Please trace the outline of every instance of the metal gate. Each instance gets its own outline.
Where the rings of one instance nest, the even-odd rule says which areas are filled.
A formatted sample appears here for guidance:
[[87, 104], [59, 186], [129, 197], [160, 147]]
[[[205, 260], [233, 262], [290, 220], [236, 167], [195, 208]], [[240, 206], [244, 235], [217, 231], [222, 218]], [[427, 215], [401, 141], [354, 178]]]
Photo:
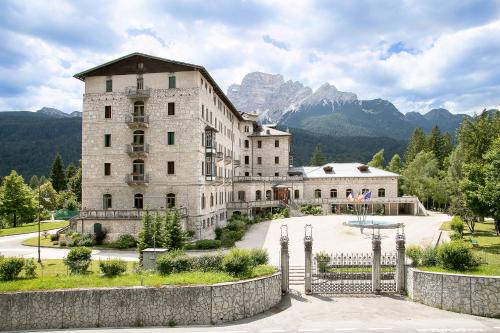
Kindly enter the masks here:
[[[318, 253], [314, 258], [311, 286], [311, 292], [319, 294], [369, 294], [373, 293], [372, 282], [372, 264], [373, 258], [372, 253], [338, 253], [334, 254]], [[385, 254], [381, 256], [381, 282], [380, 286], [382, 292], [396, 292], [395, 274], [396, 264], [396, 254]]]

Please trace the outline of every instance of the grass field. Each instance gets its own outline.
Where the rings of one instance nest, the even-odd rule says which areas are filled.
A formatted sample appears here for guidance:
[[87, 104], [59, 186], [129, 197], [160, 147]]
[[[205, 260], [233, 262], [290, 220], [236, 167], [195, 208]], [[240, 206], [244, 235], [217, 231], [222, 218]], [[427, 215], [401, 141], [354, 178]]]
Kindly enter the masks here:
[[[0, 237], [3, 236], [22, 234], [37, 232], [38, 230], [38, 223], [30, 223], [14, 228], [0, 229]], [[70, 223], [67, 221], [60, 222], [41, 222], [41, 231], [51, 230], [54, 229], [58, 229], [66, 226]]]
[[[82, 275], [73, 275], [69, 273], [66, 267], [61, 260], [57, 259], [43, 260], [43, 271], [38, 264], [37, 273], [38, 277], [34, 279], [27, 279], [21, 276], [16, 281], [3, 281], [0, 284], [0, 292], [56, 289], [106, 287], [135, 286], [189, 285], [204, 285], [227, 282], [237, 281], [240, 279], [223, 272], [201, 272], [195, 271], [191, 272], [177, 273], [163, 276], [149, 272], [137, 273], [134, 268], [137, 263], [129, 262], [127, 272], [121, 276], [109, 278], [100, 276], [98, 261], [93, 261], [88, 274]], [[269, 275], [275, 272], [275, 268], [265, 265], [255, 267], [251, 273], [243, 278], [250, 278]]]
[[[59, 248], [70, 248], [68, 247], [62, 247], [58, 245], [54, 245], [48, 236], [46, 240], [42, 235], [40, 244], [42, 247]], [[109, 244], [104, 244], [100, 245], [93, 245], [92, 248], [103, 249], [111, 249], [119, 251], [136, 251], [136, 248], [123, 249], [119, 249], [111, 247]], [[38, 237], [36, 236], [31, 238], [27, 239], [22, 242], [22, 245], [31, 246], [38, 246]]]
[[438, 266], [428, 267], [418, 267], [418, 269], [425, 271], [433, 272], [452, 273], [458, 274], [479, 275], [500, 276], [500, 265], [490, 264], [485, 265], [483, 264], [473, 270], [469, 270], [465, 272], [461, 271], [446, 269]]

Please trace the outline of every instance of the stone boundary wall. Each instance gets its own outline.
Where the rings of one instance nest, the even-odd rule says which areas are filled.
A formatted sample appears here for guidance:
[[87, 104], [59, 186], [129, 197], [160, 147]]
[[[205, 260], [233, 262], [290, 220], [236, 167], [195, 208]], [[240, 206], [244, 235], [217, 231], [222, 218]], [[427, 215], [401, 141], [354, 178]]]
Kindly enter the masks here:
[[134, 287], [56, 290], [25, 292], [0, 293], [0, 330], [25, 330], [114, 327], [168, 326], [173, 325], [212, 325], [247, 318], [270, 309], [281, 301], [281, 273], [276, 273], [270, 276], [243, 281], [205, 286], [194, 286]]
[[416, 302], [450, 311], [489, 317], [500, 317], [500, 277], [466, 275], [442, 273], [426, 272], [413, 268], [408, 267], [406, 274], [406, 290], [409, 298]]

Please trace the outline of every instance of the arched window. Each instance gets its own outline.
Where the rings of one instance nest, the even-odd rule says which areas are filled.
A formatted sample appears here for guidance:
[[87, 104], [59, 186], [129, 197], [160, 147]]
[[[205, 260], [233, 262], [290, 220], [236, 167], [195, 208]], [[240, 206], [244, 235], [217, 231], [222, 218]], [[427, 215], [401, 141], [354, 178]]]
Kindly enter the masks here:
[[134, 103], [134, 118], [144, 117], [144, 102], [142, 101], [138, 101]]
[[352, 193], [353, 193], [353, 197], [354, 195], [353, 190], [351, 189], [346, 189], [346, 197], [350, 196], [348, 195]]
[[378, 197], [385, 197], [385, 189], [383, 188], [379, 188], [378, 191]]
[[330, 192], [330, 198], [337, 198], [337, 189], [331, 189]]
[[112, 195], [110, 194], [104, 194], [103, 197], [103, 209], [111, 209], [112, 207]]
[[259, 201], [262, 200], [262, 192], [259, 190], [257, 190], [255, 194], [256, 201], [257, 200]]
[[369, 192], [369, 189], [365, 188], [362, 189], [362, 194]]
[[241, 201], [245, 201], [245, 191], [238, 191], [238, 200]]
[[204, 192], [201, 197], [201, 209], [204, 209], [206, 204], [205, 196]]
[[294, 192], [294, 199], [299, 199], [300, 197], [300, 191], [297, 189], [295, 189]]
[[210, 198], [210, 206], [212, 207], [214, 204], [214, 198], [213, 193], [211, 193]]
[[167, 208], [171, 208], [175, 207], [176, 203], [176, 195], [173, 193], [168, 193], [166, 196], [166, 204]]
[[267, 190], [266, 193], [266, 200], [271, 200], [272, 194], [271, 190]]
[[204, 218], [202, 222], [203, 228], [204, 230], [206, 224], [205, 221], [205, 220]]
[[140, 159], [133, 161], [133, 170], [132, 174], [134, 182], [135, 181], [144, 181], [144, 161]]
[[133, 132], [133, 145], [144, 145], [144, 131], [142, 130], [137, 130]]
[[245, 140], [244, 143], [244, 148], [249, 148], [249, 140]]
[[139, 209], [143, 209], [143, 194], [142, 194], [139, 193], [134, 195], [134, 208]]
[[314, 198], [321, 198], [321, 190], [319, 189], [315, 189], [314, 192]]
[[214, 217], [211, 217], [211, 221], [210, 226], [213, 226], [214, 224]]

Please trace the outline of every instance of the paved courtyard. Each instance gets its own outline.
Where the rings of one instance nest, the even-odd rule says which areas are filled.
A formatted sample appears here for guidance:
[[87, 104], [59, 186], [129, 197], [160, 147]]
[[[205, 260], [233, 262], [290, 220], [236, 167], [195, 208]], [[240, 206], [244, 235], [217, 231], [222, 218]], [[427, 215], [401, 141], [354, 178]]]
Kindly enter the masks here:
[[[288, 226], [290, 261], [290, 265], [304, 265], [304, 248], [303, 241], [305, 224], [311, 224], [313, 237], [313, 254], [320, 251], [335, 252], [371, 252], [371, 230], [366, 230], [362, 234], [360, 229], [344, 226], [343, 222], [357, 219], [352, 215], [330, 215], [326, 216], [312, 216], [296, 217], [259, 223], [252, 226], [245, 236], [243, 240], [237, 243], [237, 247], [248, 248], [265, 248], [269, 251], [271, 264], [279, 265], [279, 250], [280, 229], [283, 224]], [[442, 222], [450, 220], [450, 216], [443, 214], [433, 214], [429, 216], [374, 216], [373, 220], [383, 220], [393, 222], [401, 222], [405, 224], [405, 232], [407, 239], [407, 244], [428, 244], [436, 241], [439, 234], [439, 228]], [[382, 240], [382, 252], [395, 252], [395, 240], [396, 230], [381, 230]], [[369, 215], [366, 219], [372, 219]]]

